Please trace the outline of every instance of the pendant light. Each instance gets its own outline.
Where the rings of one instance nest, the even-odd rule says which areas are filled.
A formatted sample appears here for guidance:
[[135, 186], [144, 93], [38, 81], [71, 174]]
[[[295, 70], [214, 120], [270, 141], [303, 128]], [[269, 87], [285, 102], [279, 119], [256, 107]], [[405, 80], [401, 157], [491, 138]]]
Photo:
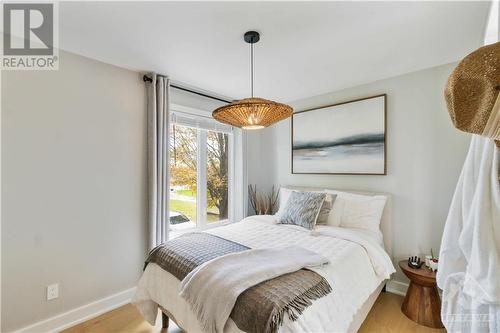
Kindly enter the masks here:
[[259, 129], [264, 128], [286, 118], [290, 117], [294, 110], [288, 105], [268, 100], [262, 98], [254, 97], [253, 92], [254, 63], [253, 60], [253, 45], [259, 41], [260, 37], [259, 33], [255, 31], [249, 31], [244, 34], [244, 41], [250, 44], [251, 60], [251, 97], [235, 101], [227, 105], [220, 107], [213, 111], [212, 116], [220, 122], [245, 129]]

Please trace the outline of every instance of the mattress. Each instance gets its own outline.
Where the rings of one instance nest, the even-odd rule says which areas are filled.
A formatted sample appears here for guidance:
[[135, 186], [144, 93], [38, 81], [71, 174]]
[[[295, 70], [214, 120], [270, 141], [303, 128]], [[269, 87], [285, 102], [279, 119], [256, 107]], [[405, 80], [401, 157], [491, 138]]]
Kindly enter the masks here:
[[[334, 291], [326, 296], [313, 302], [295, 322], [286, 317], [279, 332], [347, 332], [351, 326], [354, 317], [384, 280], [388, 278], [394, 271], [390, 258], [376, 239], [359, 230], [345, 230], [345, 228], [322, 227], [312, 232], [301, 227], [277, 224], [273, 216], [256, 216], [247, 218], [240, 222], [207, 231], [207, 232], [252, 248], [278, 247], [292, 245], [299, 245], [329, 258], [330, 264], [313, 270], [326, 278]], [[172, 275], [155, 264], [148, 264], [138, 284], [137, 291], [132, 301], [148, 322], [155, 324], [159, 306], [166, 310], [177, 324], [187, 332], [201, 332], [200, 326], [194, 314], [187, 303], [178, 295], [180, 282]], [[232, 320], [228, 320], [223, 332], [241, 332]]]

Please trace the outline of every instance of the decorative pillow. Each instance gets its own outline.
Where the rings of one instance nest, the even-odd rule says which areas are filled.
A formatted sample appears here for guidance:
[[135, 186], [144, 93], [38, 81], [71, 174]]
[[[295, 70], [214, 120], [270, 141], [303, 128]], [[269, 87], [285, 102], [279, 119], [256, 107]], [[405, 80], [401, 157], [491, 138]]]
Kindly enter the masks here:
[[334, 202], [333, 207], [328, 219], [328, 225], [352, 228], [366, 229], [377, 233], [381, 233], [380, 228], [380, 222], [387, 198], [386, 196], [380, 195], [376, 195], [372, 196], [368, 195], [362, 195], [338, 191], [327, 190], [328, 193], [336, 194], [337, 196]]
[[[333, 207], [334, 202], [336, 198], [336, 194], [332, 194], [326, 193], [325, 199], [321, 207], [316, 224], [319, 225], [327, 225], [330, 214]], [[319, 192], [312, 192], [315, 193], [321, 193]]]
[[303, 192], [297, 192], [293, 191], [290, 195], [283, 212], [279, 219], [279, 224], [291, 224], [301, 226], [307, 229], [312, 230], [317, 221], [320, 210], [326, 196], [326, 193]]
[[[316, 224], [325, 225], [327, 224], [328, 218], [330, 214], [336, 195], [334, 194], [327, 193], [325, 200], [322, 205], [319, 214]], [[324, 191], [302, 191], [294, 190], [284, 187], [280, 188], [279, 204], [279, 208], [275, 215], [279, 222], [280, 218], [284, 211], [289, 198], [292, 192], [303, 192], [320, 193], [324, 193]]]

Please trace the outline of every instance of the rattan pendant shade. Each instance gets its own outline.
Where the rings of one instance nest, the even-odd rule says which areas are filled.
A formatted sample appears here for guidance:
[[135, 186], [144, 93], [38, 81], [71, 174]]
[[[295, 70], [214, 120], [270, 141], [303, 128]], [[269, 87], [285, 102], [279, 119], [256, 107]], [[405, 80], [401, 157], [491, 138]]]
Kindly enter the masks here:
[[233, 102], [225, 106], [220, 107], [213, 111], [213, 117], [219, 121], [227, 124], [245, 129], [261, 129], [286, 118], [290, 117], [294, 110], [288, 105], [260, 98], [254, 97]]
[[212, 117], [220, 122], [245, 129], [259, 129], [264, 128], [286, 118], [290, 117], [294, 110], [288, 105], [257, 97], [253, 97], [253, 44], [259, 41], [260, 35], [254, 31], [250, 31], [244, 34], [244, 40], [251, 45], [251, 93], [252, 97], [239, 100], [218, 108], [212, 112]]

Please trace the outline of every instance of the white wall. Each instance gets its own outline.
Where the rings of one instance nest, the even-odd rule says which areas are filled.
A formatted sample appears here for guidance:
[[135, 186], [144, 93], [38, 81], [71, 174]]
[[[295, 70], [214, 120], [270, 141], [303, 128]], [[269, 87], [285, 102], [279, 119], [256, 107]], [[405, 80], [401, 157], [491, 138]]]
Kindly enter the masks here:
[[[10, 331], [135, 286], [141, 273], [146, 252], [146, 154], [146, 127], [144, 86], [140, 74], [61, 51], [59, 71], [3, 71], [2, 76], [2, 321], [1, 332]], [[45, 301], [45, 287], [53, 283], [60, 283], [60, 295], [57, 300]]]
[[376, 82], [291, 103], [296, 111], [383, 93], [387, 93], [387, 156], [388, 176], [308, 175], [292, 175], [290, 171], [290, 120], [286, 120], [261, 132], [259, 140], [258, 149], [250, 150], [255, 169], [250, 175], [250, 183], [291, 185], [316, 186], [386, 192], [393, 194], [394, 252], [395, 258], [406, 258], [409, 254], [428, 253], [432, 247], [437, 254], [449, 206], [468, 146], [469, 136], [457, 130], [453, 127], [448, 115], [443, 95], [445, 82], [455, 65], [450, 64]]

